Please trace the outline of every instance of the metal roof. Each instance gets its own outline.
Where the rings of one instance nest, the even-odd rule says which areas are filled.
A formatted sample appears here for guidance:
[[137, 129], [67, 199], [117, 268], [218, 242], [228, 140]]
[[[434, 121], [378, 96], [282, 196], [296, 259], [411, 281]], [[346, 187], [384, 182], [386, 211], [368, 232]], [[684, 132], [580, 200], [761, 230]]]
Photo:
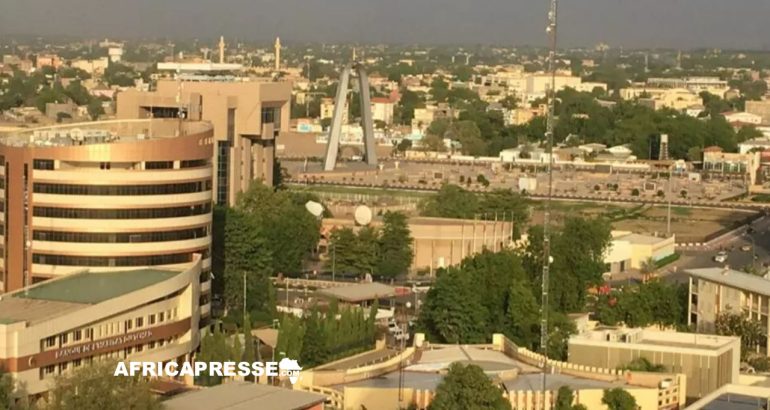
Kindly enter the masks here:
[[302, 391], [245, 382], [231, 382], [182, 394], [163, 403], [166, 410], [249, 410], [253, 409], [266, 410], [302, 410], [326, 401], [326, 396]]
[[685, 270], [686, 273], [692, 277], [701, 279], [738, 289], [743, 290], [762, 295], [770, 296], [770, 281], [762, 277], [726, 268], [711, 268], [693, 269]]

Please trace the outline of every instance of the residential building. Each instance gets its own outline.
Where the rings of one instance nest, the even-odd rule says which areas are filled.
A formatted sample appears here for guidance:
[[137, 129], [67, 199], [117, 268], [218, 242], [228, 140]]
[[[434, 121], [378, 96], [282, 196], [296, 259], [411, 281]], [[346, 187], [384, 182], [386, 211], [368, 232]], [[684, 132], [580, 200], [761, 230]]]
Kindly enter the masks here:
[[583, 365], [614, 369], [621, 368], [638, 359], [645, 359], [651, 364], [664, 366], [666, 372], [686, 374], [686, 396], [692, 398], [700, 398], [728, 383], [739, 383], [740, 354], [741, 344], [740, 337], [728, 336], [705, 335], [635, 328], [596, 328], [570, 337], [568, 343], [568, 362]]
[[764, 137], [745, 141], [738, 144], [739, 153], [746, 154], [753, 150], [757, 150], [764, 151], [770, 149], [770, 138], [765, 138]]
[[438, 103], [436, 104], [427, 104], [425, 108], [415, 108], [412, 123], [412, 129], [422, 132], [428, 128], [433, 121], [440, 118], [456, 118], [459, 116], [459, 112], [451, 107], [446, 103]]
[[605, 256], [604, 262], [610, 265], [610, 272], [614, 273], [621, 272], [630, 269], [641, 269], [648, 260], [656, 262], [675, 254], [675, 238], [672, 236], [665, 238], [647, 235], [643, 235], [625, 231], [612, 231], [612, 240]]
[[745, 101], [745, 112], [756, 115], [760, 116], [762, 119], [762, 125], [770, 125], [770, 100], [764, 100], [762, 101]]
[[0, 139], [0, 192], [2, 235], [0, 242], [3, 252], [0, 261], [0, 290], [13, 291], [47, 280], [76, 273], [85, 269], [116, 271], [141, 267], [185, 269], [200, 255], [203, 272], [201, 286], [206, 300], [210, 292], [210, 259], [212, 208], [212, 155], [213, 133], [209, 123], [155, 119], [93, 122], [23, 130]]
[[201, 265], [200, 254], [195, 261], [182, 270], [172, 270], [149, 268], [121, 271], [86, 270], [42, 283], [2, 296], [0, 305], [0, 367], [9, 372], [29, 396], [38, 398], [50, 389], [56, 377], [98, 360], [106, 359], [119, 361], [126, 360], [151, 362], [190, 361], [199, 344], [199, 320], [203, 307], [199, 307]]
[[[327, 118], [332, 119], [334, 115], [334, 111], [335, 105], [333, 98], [324, 98], [321, 100], [320, 111], [320, 118], [322, 119]], [[347, 101], [346, 104], [346, 109], [343, 110], [342, 117], [342, 124], [349, 124], [349, 111], [347, 108]]]
[[54, 67], [52, 68], [57, 69], [62, 65], [62, 60], [58, 55], [52, 54], [41, 54], [36, 56], [35, 65], [35, 69], [41, 69], [46, 66]]
[[230, 382], [213, 387], [202, 388], [179, 395], [163, 402], [164, 409], [169, 410], [247, 410], [257, 408], [261, 410], [323, 410], [326, 397], [319, 394], [261, 384], [242, 382]]
[[729, 112], [723, 114], [727, 122], [734, 126], [738, 126], [749, 125], [758, 126], [762, 124], [762, 116], [746, 112]]
[[[551, 75], [546, 73], [529, 74], [526, 78], [526, 96], [525, 100], [530, 102], [546, 96], [546, 91], [550, 89], [553, 80]], [[566, 88], [578, 89], [582, 82], [582, 78], [563, 73], [559, 73], [555, 78], [556, 85], [555, 88], [557, 92]]]
[[727, 313], [745, 314], [749, 319], [758, 320], [763, 330], [762, 341], [758, 347], [758, 353], [767, 354], [770, 347], [768, 343], [768, 331], [770, 323], [768, 319], [768, 306], [770, 302], [770, 281], [762, 277], [734, 270], [726, 266], [722, 268], [691, 269], [686, 271], [689, 277], [688, 325], [694, 326], [698, 333], [716, 333], [715, 323], [720, 314]]
[[117, 94], [117, 118], [122, 119], [151, 118], [176, 118], [180, 115], [191, 120], [209, 121], [213, 126], [215, 142], [215, 155], [212, 163], [217, 176], [213, 180], [214, 200], [219, 204], [233, 205], [239, 193], [245, 191], [255, 179], [272, 186], [274, 175], [275, 142], [280, 133], [289, 131], [291, 91], [291, 84], [287, 82], [272, 82], [226, 77], [191, 75], [182, 81], [168, 80], [158, 80], [156, 91], [146, 92], [131, 90]]
[[375, 97], [371, 99], [372, 113], [372, 119], [375, 121], [381, 121], [387, 125], [391, 125], [393, 123], [393, 119], [395, 104], [395, 102], [389, 98], [385, 97]]
[[74, 68], [80, 69], [92, 75], [97, 75], [101, 76], [109, 65], [109, 60], [106, 56], [101, 58], [88, 60], [86, 59], [82, 59], [74, 60], [70, 62], [70, 66]]

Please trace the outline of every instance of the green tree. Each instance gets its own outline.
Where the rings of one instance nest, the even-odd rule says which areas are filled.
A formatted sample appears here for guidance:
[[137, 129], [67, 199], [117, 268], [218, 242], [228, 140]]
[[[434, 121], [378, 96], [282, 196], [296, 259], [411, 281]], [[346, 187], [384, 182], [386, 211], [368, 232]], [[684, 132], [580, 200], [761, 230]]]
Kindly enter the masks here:
[[398, 212], [386, 212], [383, 217], [383, 226], [379, 240], [378, 265], [376, 270], [378, 274], [386, 277], [393, 278], [406, 273], [411, 265], [414, 254], [412, 247], [412, 239], [405, 214]]
[[13, 380], [11, 375], [7, 373], [0, 366], [0, 408], [6, 409], [10, 409], [13, 401]]
[[428, 134], [422, 138], [420, 145], [423, 149], [427, 151], [438, 152], [442, 152], [446, 151], [446, 146], [444, 143], [443, 138], [433, 134]]
[[246, 313], [245, 318], [244, 316], [242, 331], [243, 329], [244, 337], [243, 354], [241, 360], [245, 362], [252, 362], [256, 361], [255, 348], [254, 340], [252, 334], [252, 326], [250, 314]]
[[635, 359], [623, 366], [618, 369], [625, 370], [645, 372], [666, 372], [667, 370], [666, 366], [659, 364], [655, 364], [651, 362], [646, 358], [640, 357]]
[[150, 391], [149, 382], [139, 376], [129, 377], [125, 376], [117, 377], [113, 376], [116, 366], [116, 362], [106, 361], [84, 366], [74, 370], [70, 373], [56, 378], [52, 388], [48, 393], [46, 408], [50, 410], [84, 410], [161, 409], [162, 405]]
[[585, 406], [581, 404], [572, 404], [574, 400], [574, 395], [572, 390], [567, 386], [563, 386], [559, 388], [557, 394], [556, 403], [553, 410], [587, 410]]
[[466, 219], [473, 219], [476, 215], [479, 209], [477, 197], [471, 192], [467, 191], [456, 185], [448, 184], [444, 184], [437, 194], [427, 198], [420, 203], [420, 211], [423, 216]]
[[731, 336], [739, 336], [741, 339], [741, 352], [742, 358], [747, 357], [749, 353], [756, 352], [759, 346], [765, 345], [766, 337], [758, 320], [749, 319], [747, 315], [743, 314], [728, 312], [723, 312], [718, 315], [715, 321], [715, 330], [718, 335]]
[[88, 102], [87, 109], [88, 113], [91, 119], [94, 121], [98, 120], [100, 116], [106, 114], [102, 105], [102, 101], [96, 98], [95, 98]]
[[450, 128], [451, 124], [451, 120], [448, 118], [436, 118], [430, 125], [427, 130], [429, 135], [433, 135], [442, 138], [444, 138], [446, 134]]
[[481, 156], [486, 153], [486, 143], [481, 137], [481, 131], [479, 127], [475, 122], [466, 120], [467, 121], [459, 121], [452, 123], [445, 135], [447, 137], [460, 143], [462, 152], [464, 155]]
[[636, 398], [622, 388], [614, 388], [610, 389], [604, 390], [602, 401], [603, 404], [607, 405], [608, 410], [637, 410]]
[[444, 343], [482, 343], [488, 335], [486, 333], [486, 310], [479, 300], [475, 278], [461, 269], [451, 268], [439, 276], [435, 283], [428, 292], [419, 317], [419, 325], [426, 333], [429, 339]]
[[246, 277], [247, 311], [263, 319], [273, 317], [275, 306], [275, 296], [270, 275], [272, 261], [271, 254], [267, 241], [253, 216], [237, 209], [227, 209], [226, 216], [224, 239], [226, 245], [224, 252], [224, 293], [227, 309], [241, 314], [243, 307], [244, 281]]
[[437, 388], [435, 397], [429, 406], [429, 410], [498, 410], [511, 409], [510, 402], [502, 395], [502, 390], [495, 386], [479, 366], [473, 365], [465, 365], [458, 363], [452, 363], [447, 374]]

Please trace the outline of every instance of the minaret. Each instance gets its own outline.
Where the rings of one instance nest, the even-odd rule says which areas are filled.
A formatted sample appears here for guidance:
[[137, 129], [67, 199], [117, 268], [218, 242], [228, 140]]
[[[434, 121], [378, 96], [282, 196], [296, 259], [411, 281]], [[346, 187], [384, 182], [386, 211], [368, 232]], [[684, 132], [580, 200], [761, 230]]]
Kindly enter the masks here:
[[274, 44], [275, 52], [275, 71], [280, 71], [281, 61], [281, 57], [280, 53], [281, 51], [281, 47], [280, 38], [276, 36], [275, 46]]
[[224, 37], [222, 36], [220, 37], [219, 46], [219, 63], [221, 64], [225, 62], [225, 44]]

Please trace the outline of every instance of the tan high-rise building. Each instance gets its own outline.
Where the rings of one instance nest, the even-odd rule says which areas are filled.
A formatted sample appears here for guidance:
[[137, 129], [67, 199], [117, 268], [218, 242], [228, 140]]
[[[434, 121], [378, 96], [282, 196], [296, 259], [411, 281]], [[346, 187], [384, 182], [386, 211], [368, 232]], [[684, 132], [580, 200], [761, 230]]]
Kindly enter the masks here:
[[0, 246], [0, 292], [14, 291], [47, 280], [91, 269], [102, 271], [120, 271], [142, 268], [187, 269], [199, 254], [203, 273], [201, 277], [201, 305], [207, 305], [210, 288], [213, 157], [213, 130], [209, 123], [155, 119], [93, 122], [20, 131], [0, 138]]
[[156, 118], [178, 118], [180, 109], [186, 119], [209, 121], [214, 126], [215, 154], [213, 163], [216, 176], [213, 181], [214, 199], [219, 204], [234, 204], [239, 193], [247, 189], [253, 180], [261, 180], [272, 186], [275, 150], [275, 139], [279, 133], [288, 131], [290, 115], [291, 84], [286, 82], [251, 81], [242, 79], [225, 81], [205, 80], [197, 81], [204, 76], [194, 76], [181, 81], [159, 80], [155, 91], [147, 92], [132, 90], [119, 93], [117, 103], [117, 115], [119, 119]]

